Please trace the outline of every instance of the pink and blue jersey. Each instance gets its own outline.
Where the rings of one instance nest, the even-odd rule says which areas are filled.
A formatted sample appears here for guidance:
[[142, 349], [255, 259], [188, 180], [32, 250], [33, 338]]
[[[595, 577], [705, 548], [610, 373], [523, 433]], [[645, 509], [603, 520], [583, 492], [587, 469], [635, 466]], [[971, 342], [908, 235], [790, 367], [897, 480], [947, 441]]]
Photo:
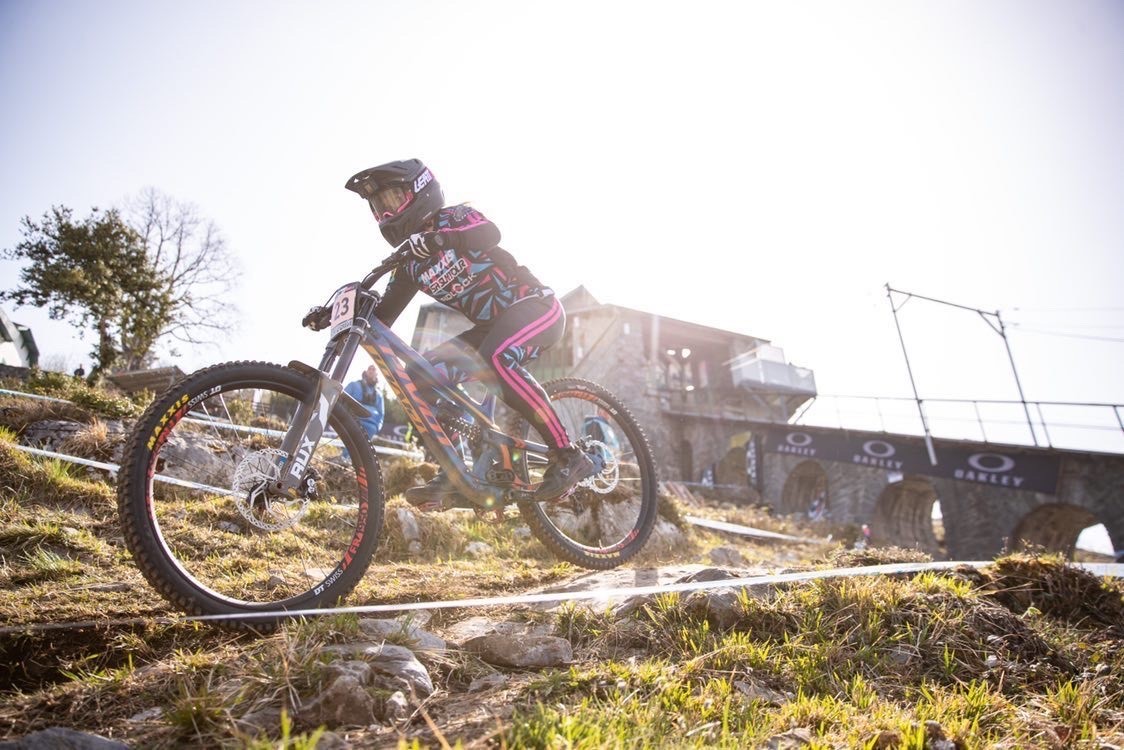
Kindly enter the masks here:
[[549, 296], [552, 292], [541, 284], [527, 268], [518, 264], [510, 253], [498, 246], [500, 235], [498, 228], [478, 211], [463, 204], [442, 209], [437, 215], [434, 230], [440, 248], [424, 259], [410, 259], [394, 271], [377, 316], [386, 323], [392, 323], [419, 290], [463, 314], [475, 323], [486, 323], [517, 302], [533, 297]]
[[[552, 449], [569, 446], [568, 434], [552, 407], [546, 393], [525, 367], [541, 350], [559, 342], [565, 327], [565, 313], [555, 294], [499, 245], [500, 234], [495, 225], [475, 210], [464, 204], [440, 209], [432, 230], [437, 249], [424, 259], [411, 258], [395, 269], [376, 315], [390, 326], [419, 290], [460, 312], [474, 323], [473, 327], [425, 355], [451, 383], [483, 374], [499, 388], [505, 402], [530, 422]], [[483, 372], [463, 354], [465, 348], [478, 352], [487, 370]]]

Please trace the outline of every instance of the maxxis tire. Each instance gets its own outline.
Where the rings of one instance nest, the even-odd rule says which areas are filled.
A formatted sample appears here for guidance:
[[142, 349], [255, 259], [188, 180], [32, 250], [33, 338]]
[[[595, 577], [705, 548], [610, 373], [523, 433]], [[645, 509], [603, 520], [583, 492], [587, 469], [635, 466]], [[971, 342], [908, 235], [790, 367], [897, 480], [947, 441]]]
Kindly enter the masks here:
[[[275, 602], [250, 602], [228, 599], [201, 586], [178, 564], [159, 536], [150, 479], [165, 440], [196, 401], [240, 387], [274, 387], [297, 397], [315, 388], [315, 380], [293, 369], [264, 362], [239, 361], [211, 366], [185, 377], [153, 401], [137, 421], [125, 445], [117, 482], [118, 512], [127, 547], [146, 580], [176, 608], [191, 616], [233, 615], [332, 607], [350, 593], [364, 575], [373, 557], [383, 525], [384, 499], [380, 467], [368, 444], [365, 431], [352, 416], [341, 409], [334, 409], [329, 422], [352, 452], [355, 467], [357, 518], [354, 535], [340, 564], [317, 586], [310, 584], [308, 592]], [[258, 615], [244, 619], [221, 619], [220, 625], [268, 631], [285, 617], [268, 618]]]
[[[619, 566], [633, 557], [643, 549], [654, 527], [658, 513], [658, 481], [647, 439], [632, 413], [616, 396], [600, 385], [584, 379], [568, 377], [549, 381], [541, 385], [552, 400], [569, 395], [590, 400], [608, 411], [624, 431], [634, 450], [641, 483], [640, 510], [631, 538], [619, 548], [603, 552], [582, 546], [563, 534], [547, 517], [539, 502], [523, 502], [518, 504], [521, 515], [536, 538], [561, 559], [587, 569], [604, 570]], [[528, 429], [526, 422], [518, 418], [524, 430]]]

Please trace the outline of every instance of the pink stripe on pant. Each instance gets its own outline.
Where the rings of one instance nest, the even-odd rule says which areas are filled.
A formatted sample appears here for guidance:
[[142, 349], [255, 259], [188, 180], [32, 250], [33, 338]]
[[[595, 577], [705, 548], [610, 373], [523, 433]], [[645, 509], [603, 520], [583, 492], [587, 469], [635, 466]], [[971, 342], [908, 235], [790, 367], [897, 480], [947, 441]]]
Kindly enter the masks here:
[[550, 404], [526, 382], [502, 363], [500, 359], [505, 351], [514, 346], [521, 346], [553, 325], [562, 315], [561, 305], [556, 298], [552, 297], [552, 304], [548, 312], [504, 341], [492, 354], [492, 365], [495, 370], [511, 389], [521, 396], [535, 411], [549, 430], [556, 447], [565, 447], [569, 442], [566, 431]]

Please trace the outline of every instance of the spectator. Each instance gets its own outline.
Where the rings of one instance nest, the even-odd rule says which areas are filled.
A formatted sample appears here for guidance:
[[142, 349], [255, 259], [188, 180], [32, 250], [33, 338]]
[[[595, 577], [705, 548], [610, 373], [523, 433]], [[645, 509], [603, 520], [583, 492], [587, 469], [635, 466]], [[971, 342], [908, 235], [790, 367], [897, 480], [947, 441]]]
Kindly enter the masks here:
[[378, 369], [372, 364], [363, 373], [360, 379], [348, 384], [345, 388], [345, 392], [361, 403], [368, 410], [368, 416], [358, 420], [366, 432], [369, 440], [379, 433], [383, 424], [384, 414], [384, 398], [379, 386]]

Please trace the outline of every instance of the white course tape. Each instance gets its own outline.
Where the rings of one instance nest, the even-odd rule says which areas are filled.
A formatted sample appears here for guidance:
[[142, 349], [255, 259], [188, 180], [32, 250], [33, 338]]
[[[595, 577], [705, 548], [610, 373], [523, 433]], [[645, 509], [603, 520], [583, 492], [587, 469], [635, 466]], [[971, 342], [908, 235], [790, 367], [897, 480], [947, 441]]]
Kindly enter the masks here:
[[[152, 623], [171, 624], [186, 622], [254, 621], [267, 619], [308, 617], [330, 615], [396, 613], [425, 610], [488, 607], [587, 600], [593, 601], [677, 592], [688, 592], [722, 588], [748, 588], [756, 586], [804, 582], [815, 580], [874, 575], [906, 574], [936, 570], [945, 570], [967, 565], [978, 568], [992, 565], [993, 561], [949, 562], [889, 564], [728, 579], [594, 590], [512, 595], [497, 597], [297, 610], [279, 610], [173, 618], [164, 617], [82, 621], [58, 623], [34, 623], [0, 628], [0, 635], [93, 627], [104, 627]], [[1080, 568], [1100, 577], [1124, 577], [1124, 564], [1104, 563], [1070, 563], [1072, 567]]]
[[64, 399], [17, 391], [14, 391], [6, 389], [0, 389], [0, 395], [8, 395], [18, 397], [22, 397], [35, 400], [63, 403], [74, 403]]
[[684, 516], [685, 520], [694, 525], [705, 528], [753, 537], [801, 543], [821, 543], [825, 540], [788, 535], [726, 522], [692, 516]]
[[[215, 420], [192, 417], [186, 417], [181, 421], [222, 429], [250, 434], [258, 434], [271, 437], [284, 437], [285, 433], [279, 431], [249, 426], [235, 425]], [[378, 455], [399, 456], [420, 459], [424, 456], [420, 451], [400, 449], [371, 444], [372, 450]], [[0, 394], [58, 403], [74, 403], [65, 399], [4, 389], [0, 389]], [[343, 447], [342, 441], [335, 439], [323, 440], [323, 443], [337, 447]]]
[[14, 443], [10, 445], [11, 447], [29, 454], [45, 458], [62, 460], [68, 462], [103, 470], [115, 474], [119, 469], [118, 465], [96, 461], [79, 457], [56, 453]]
[[[283, 617], [305, 617], [335, 614], [369, 614], [438, 609], [487, 607], [523, 604], [623, 598], [678, 592], [689, 592], [722, 588], [741, 588], [825, 579], [873, 575], [905, 574], [936, 570], [946, 570], [965, 565], [979, 568], [991, 565], [992, 561], [948, 562], [888, 564], [759, 576], [708, 581], [701, 581], [595, 590], [513, 595], [508, 596], [454, 600], [280, 611], [276, 610], [228, 615], [193, 616], [184, 619], [188, 621], [205, 621], [256, 620]], [[1117, 577], [1124, 577], [1124, 564], [1092, 564], [1098, 571], [1095, 575]], [[1085, 563], [1071, 563], [1074, 567], [1087, 568]]]
[[[181, 421], [232, 431], [278, 438], [283, 438], [286, 433], [281, 431], [264, 428], [259, 428], [250, 426], [236, 425], [228, 423], [190, 417], [186, 417]], [[372, 450], [377, 454], [396, 456], [401, 456], [420, 459], [424, 455], [419, 451], [410, 451], [371, 444]], [[337, 447], [344, 447], [343, 441], [336, 439], [325, 439], [321, 444]]]
[[[112, 474], [116, 474], [119, 470], [119, 465], [101, 462], [74, 456], [47, 451], [17, 444], [12, 444], [15, 449], [40, 457], [65, 461], [107, 471]], [[200, 490], [223, 496], [238, 497], [230, 488], [222, 488], [196, 483], [170, 476], [156, 474], [152, 478], [156, 481], [177, 486]]]

